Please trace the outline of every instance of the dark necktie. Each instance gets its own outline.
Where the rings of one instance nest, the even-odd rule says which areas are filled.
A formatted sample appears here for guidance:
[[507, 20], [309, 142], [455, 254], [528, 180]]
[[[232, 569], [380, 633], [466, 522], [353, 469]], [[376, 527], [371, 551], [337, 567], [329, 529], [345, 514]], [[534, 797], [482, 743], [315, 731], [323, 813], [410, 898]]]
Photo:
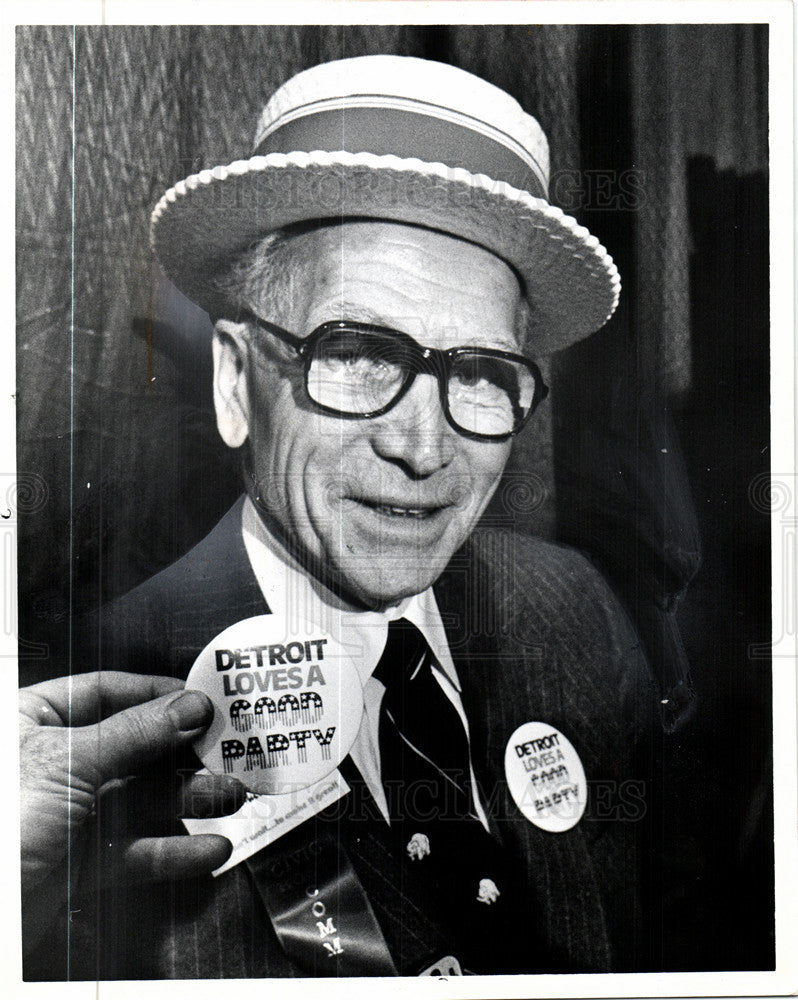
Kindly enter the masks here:
[[[420, 631], [404, 618], [389, 624], [386, 647], [373, 675], [385, 686], [379, 721], [381, 772], [391, 821], [389, 830], [382, 824], [382, 838], [403, 867], [399, 880], [401, 890], [418, 901], [426, 914], [432, 915], [451, 940], [452, 952], [472, 971], [515, 972], [530, 968], [528, 923], [521, 918], [523, 902], [517, 897], [518, 874], [495, 838], [482, 827], [474, 807], [468, 740], [462, 719], [433, 674], [434, 655]], [[519, 948], [518, 928], [528, 928]]]
[[385, 686], [380, 715], [379, 730], [381, 772], [392, 822], [411, 823], [445, 815], [453, 819], [474, 815], [470, 773], [468, 741], [461, 717], [433, 675], [434, 656], [420, 631], [405, 618], [389, 623], [386, 647], [373, 675]]

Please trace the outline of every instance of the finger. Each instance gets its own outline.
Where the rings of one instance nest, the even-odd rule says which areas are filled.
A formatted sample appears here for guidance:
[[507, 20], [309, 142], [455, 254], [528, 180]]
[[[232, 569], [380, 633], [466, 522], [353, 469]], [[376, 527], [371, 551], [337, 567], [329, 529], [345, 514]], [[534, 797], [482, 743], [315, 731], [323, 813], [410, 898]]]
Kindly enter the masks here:
[[20, 711], [39, 725], [74, 726], [87, 725], [132, 706], [146, 702], [183, 687], [185, 682], [177, 678], [144, 674], [134, 674], [117, 671], [98, 671], [53, 679], [20, 690]]
[[213, 834], [137, 839], [128, 844], [123, 853], [125, 876], [129, 881], [146, 882], [174, 881], [207, 875], [225, 863], [232, 853], [232, 844], [226, 837]]
[[110, 779], [137, 773], [142, 767], [146, 767], [167, 751], [188, 744], [204, 730], [213, 718], [213, 705], [205, 695], [196, 691], [179, 691], [117, 713], [92, 726], [71, 730], [71, 751], [73, 771], [94, 784], [95, 789]]
[[195, 774], [185, 776], [179, 790], [177, 815], [183, 818], [212, 818], [236, 813], [243, 805], [246, 800], [246, 789], [240, 781], [231, 775]]
[[128, 830], [139, 830], [151, 834], [172, 833], [179, 829], [179, 818], [207, 819], [233, 814], [241, 808], [246, 798], [246, 791], [242, 783], [231, 775], [199, 774], [183, 771], [173, 775], [139, 777], [125, 784], [124, 792], [124, 815]]

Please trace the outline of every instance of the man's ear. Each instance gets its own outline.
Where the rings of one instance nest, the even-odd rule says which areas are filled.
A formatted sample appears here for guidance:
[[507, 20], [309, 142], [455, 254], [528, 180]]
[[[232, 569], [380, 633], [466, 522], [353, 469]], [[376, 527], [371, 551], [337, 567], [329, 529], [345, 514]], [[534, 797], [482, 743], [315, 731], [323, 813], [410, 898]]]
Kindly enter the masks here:
[[213, 387], [217, 427], [224, 442], [231, 448], [238, 448], [246, 441], [249, 431], [250, 412], [247, 386], [248, 342], [244, 325], [221, 319], [215, 325], [213, 341], [214, 378]]

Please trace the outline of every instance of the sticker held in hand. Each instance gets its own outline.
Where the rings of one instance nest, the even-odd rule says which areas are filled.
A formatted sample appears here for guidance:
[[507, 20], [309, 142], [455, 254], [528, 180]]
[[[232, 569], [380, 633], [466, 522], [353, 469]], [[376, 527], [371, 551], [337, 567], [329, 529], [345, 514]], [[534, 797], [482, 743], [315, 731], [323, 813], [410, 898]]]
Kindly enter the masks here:
[[358, 732], [363, 709], [362, 689], [355, 664], [342, 645], [324, 629], [305, 628], [301, 639], [281, 615], [263, 615], [239, 621], [216, 636], [197, 657], [187, 678], [186, 688], [204, 692], [214, 704], [214, 719], [209, 729], [195, 741], [194, 748], [209, 771], [234, 775], [252, 791], [262, 794], [281, 794], [315, 784], [336, 769], [349, 750]]
[[547, 723], [532, 721], [518, 727], [508, 741], [505, 752], [505, 772], [510, 792], [519, 809], [527, 819], [540, 829], [554, 833], [563, 833], [577, 824], [585, 811], [587, 796], [587, 787], [584, 769], [576, 749], [562, 733]]

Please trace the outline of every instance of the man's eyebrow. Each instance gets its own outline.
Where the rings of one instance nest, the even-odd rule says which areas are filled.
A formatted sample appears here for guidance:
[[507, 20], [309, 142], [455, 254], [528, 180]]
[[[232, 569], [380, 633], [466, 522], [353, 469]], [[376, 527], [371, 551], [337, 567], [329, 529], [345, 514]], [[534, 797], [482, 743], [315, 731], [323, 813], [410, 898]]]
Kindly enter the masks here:
[[391, 327], [392, 323], [382, 314], [365, 305], [352, 303], [345, 300], [340, 300], [329, 307], [334, 314], [331, 319], [349, 320]]
[[[394, 319], [376, 311], [366, 305], [351, 303], [344, 299], [329, 305], [331, 313], [330, 320], [343, 320], [371, 324], [402, 332], [407, 332], [407, 327], [413, 324], [409, 321], [405, 322], [400, 318]], [[518, 354], [524, 353], [516, 338], [511, 336], [505, 337], [498, 336], [490, 338], [490, 343], [486, 343], [476, 339], [472, 336], [461, 339], [456, 346], [477, 348], [482, 347], [488, 347]]]

